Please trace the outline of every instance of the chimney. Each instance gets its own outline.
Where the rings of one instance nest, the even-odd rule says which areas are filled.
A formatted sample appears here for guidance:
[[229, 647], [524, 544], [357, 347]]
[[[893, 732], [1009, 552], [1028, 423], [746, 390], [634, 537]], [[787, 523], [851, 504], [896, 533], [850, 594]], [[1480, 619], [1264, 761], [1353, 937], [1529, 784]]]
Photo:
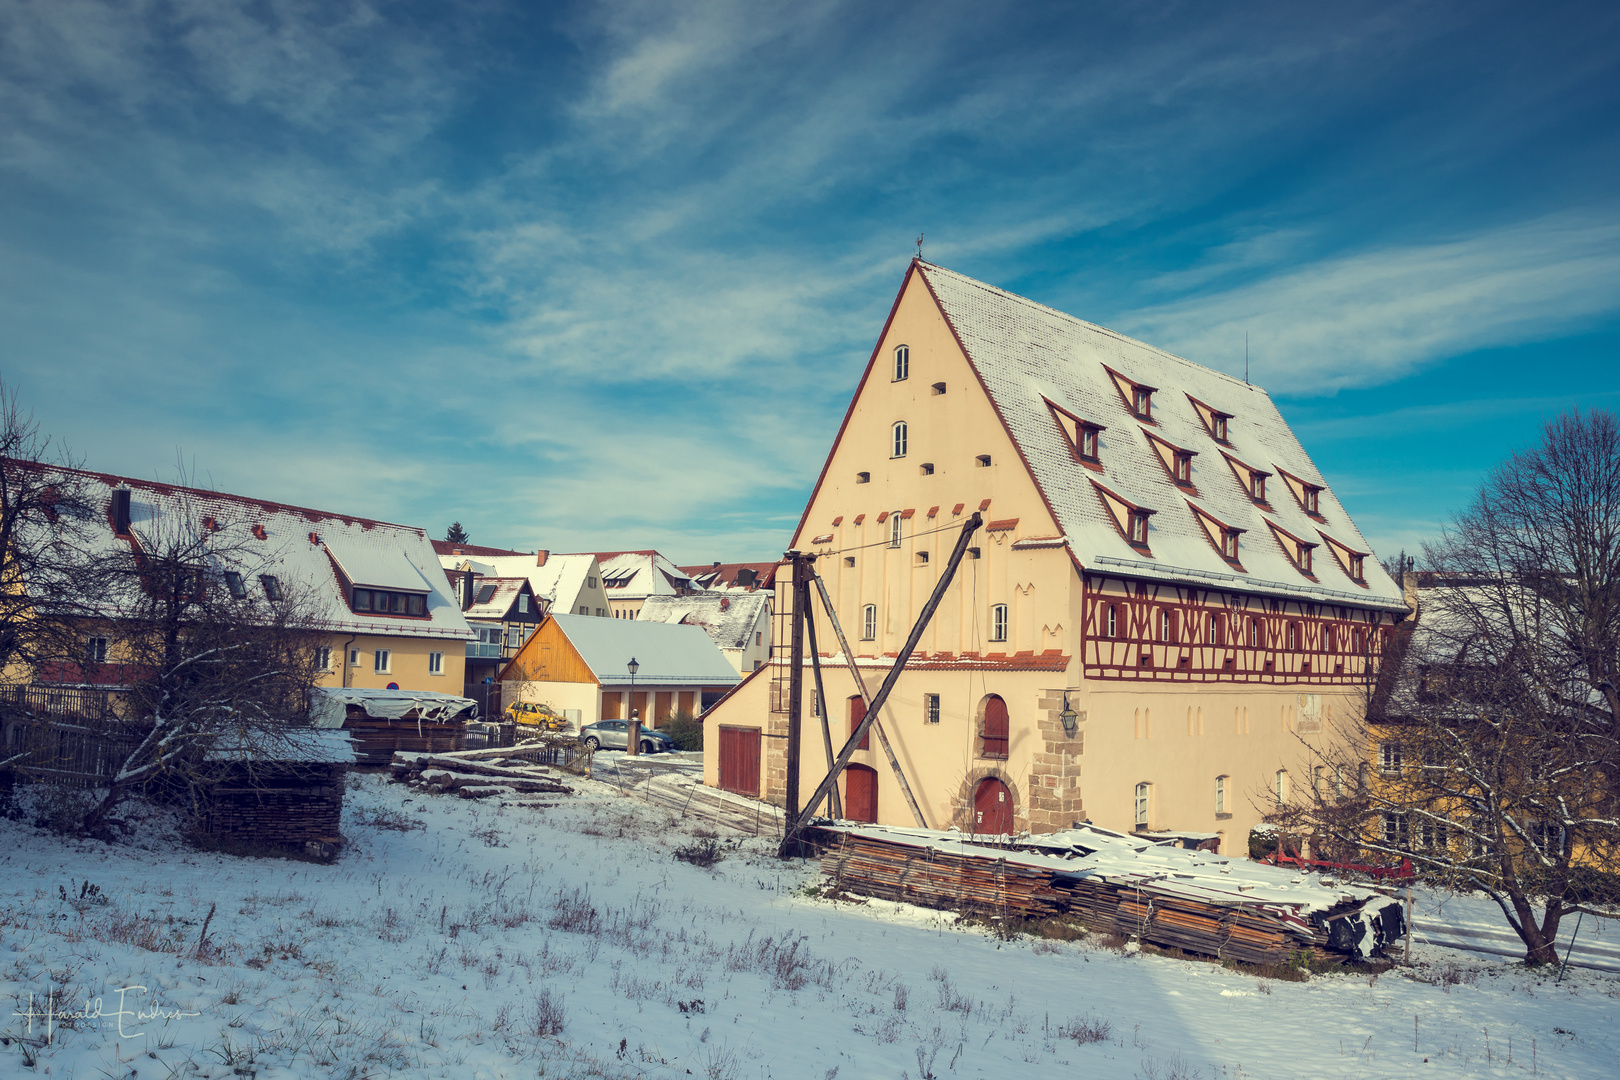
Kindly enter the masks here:
[[267, 531], [262, 523], [258, 523], [252, 526], [251, 532], [254, 538], [261, 540], [267, 539]]
[[712, 569], [718, 569], [722, 564], [720, 560], [715, 560], [712, 564]]
[[537, 551], [536, 562], [537, 567], [546, 565], [549, 555], [549, 549], [541, 549]]
[[114, 490], [112, 494], [112, 513], [114, 533], [123, 537], [131, 534], [131, 490], [126, 487], [121, 487]]
[[321, 542], [321, 537], [317, 532], [311, 531], [309, 534], [309, 541], [314, 546], [320, 546]]
[[729, 598], [723, 596], [720, 601], [720, 607], [722, 611], [730, 610], [729, 609], [731, 602]]

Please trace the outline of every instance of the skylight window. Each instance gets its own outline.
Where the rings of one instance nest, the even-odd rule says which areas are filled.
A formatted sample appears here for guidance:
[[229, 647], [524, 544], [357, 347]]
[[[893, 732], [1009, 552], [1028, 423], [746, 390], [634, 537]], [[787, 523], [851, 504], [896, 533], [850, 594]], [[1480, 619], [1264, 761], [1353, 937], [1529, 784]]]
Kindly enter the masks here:
[[272, 575], [261, 575], [260, 579], [267, 599], [274, 601], [282, 600], [283, 593], [278, 578]]
[[229, 594], [233, 599], [245, 599], [247, 595], [247, 589], [241, 573], [234, 571], [226, 571], [224, 576]]

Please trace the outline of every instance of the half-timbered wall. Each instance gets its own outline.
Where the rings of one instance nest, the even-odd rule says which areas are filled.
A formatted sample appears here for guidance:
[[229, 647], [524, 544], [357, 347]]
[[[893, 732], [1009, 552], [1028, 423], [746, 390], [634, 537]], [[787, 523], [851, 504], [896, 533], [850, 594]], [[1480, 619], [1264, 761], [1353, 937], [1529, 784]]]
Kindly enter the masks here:
[[1353, 685], [1365, 680], [1392, 624], [1389, 614], [1341, 605], [1313, 603], [1195, 586], [1086, 575], [1082, 608], [1082, 675], [1088, 679]]

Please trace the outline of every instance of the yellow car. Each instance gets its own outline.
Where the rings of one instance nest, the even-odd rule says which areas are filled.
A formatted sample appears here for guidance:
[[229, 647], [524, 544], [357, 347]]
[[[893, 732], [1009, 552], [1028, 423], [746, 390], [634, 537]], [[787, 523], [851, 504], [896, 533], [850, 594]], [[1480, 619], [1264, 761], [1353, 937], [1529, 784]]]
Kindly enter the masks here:
[[564, 730], [568, 727], [566, 719], [553, 713], [546, 705], [530, 702], [514, 702], [505, 708], [502, 720], [552, 731]]

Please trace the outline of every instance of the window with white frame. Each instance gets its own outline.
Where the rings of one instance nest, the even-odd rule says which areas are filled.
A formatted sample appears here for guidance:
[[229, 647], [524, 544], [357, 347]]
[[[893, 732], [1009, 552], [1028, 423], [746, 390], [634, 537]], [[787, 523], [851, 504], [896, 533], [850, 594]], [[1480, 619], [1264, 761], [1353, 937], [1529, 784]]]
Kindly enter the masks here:
[[1114, 638], [1118, 636], [1118, 616], [1117, 605], [1111, 604], [1107, 606], [1105, 617], [1106, 635], [1109, 638]]
[[1431, 851], [1445, 851], [1449, 846], [1449, 829], [1446, 823], [1423, 817], [1417, 824], [1417, 840], [1420, 848]]
[[1008, 606], [1004, 604], [992, 605], [990, 616], [990, 640], [996, 642], [1006, 642], [1008, 632]]
[[1166, 642], [1172, 640], [1172, 617], [1170, 612], [1166, 609], [1160, 609], [1159, 614], [1159, 627], [1158, 640]]
[[929, 724], [939, 724], [941, 713], [940, 694], [924, 694], [925, 722]]
[[385, 649], [374, 650], [374, 673], [390, 673], [391, 650]]
[[1409, 824], [1407, 816], [1404, 812], [1393, 811], [1381, 813], [1381, 838], [1384, 844], [1398, 848], [1405, 848], [1409, 846]]
[[892, 457], [897, 458], [906, 456], [908, 439], [908, 428], [906, 422], [902, 421], [894, 424], [892, 428]]
[[518, 611], [526, 615], [530, 610], [530, 598], [528, 594], [520, 594], [518, 598]]
[[1227, 788], [1228, 776], [1220, 775], [1215, 778], [1215, 811], [1216, 815], [1228, 813], [1227, 804]]
[[87, 639], [86, 662], [92, 665], [104, 664], [107, 662], [109, 639], [104, 636], [92, 636]]
[[901, 514], [897, 511], [890, 516], [890, 531], [889, 548], [901, 548], [903, 528]]
[[862, 624], [862, 640], [875, 640], [877, 627], [877, 608], [875, 604], [868, 604], [863, 607]]
[[1149, 815], [1150, 783], [1142, 782], [1135, 785], [1134, 810], [1134, 824], [1139, 829], [1146, 828], [1149, 823]]
[[314, 649], [314, 656], [315, 664], [318, 670], [327, 671], [332, 670], [332, 649], [328, 646], [319, 646]]
[[893, 354], [893, 381], [905, 381], [909, 376], [909, 346], [903, 344], [895, 347]]
[[361, 666], [361, 650], [357, 648], [349, 650], [349, 666], [353, 667], [357, 667]]
[[431, 675], [444, 675], [443, 665], [444, 653], [436, 651], [429, 653], [428, 662], [428, 673]]
[[1385, 775], [1399, 775], [1403, 767], [1403, 749], [1400, 743], [1386, 740], [1379, 745], [1379, 764], [1381, 773]]
[[1286, 803], [1289, 793], [1289, 777], [1286, 769], [1278, 769], [1274, 775], [1273, 792], [1275, 802], [1280, 805]]

